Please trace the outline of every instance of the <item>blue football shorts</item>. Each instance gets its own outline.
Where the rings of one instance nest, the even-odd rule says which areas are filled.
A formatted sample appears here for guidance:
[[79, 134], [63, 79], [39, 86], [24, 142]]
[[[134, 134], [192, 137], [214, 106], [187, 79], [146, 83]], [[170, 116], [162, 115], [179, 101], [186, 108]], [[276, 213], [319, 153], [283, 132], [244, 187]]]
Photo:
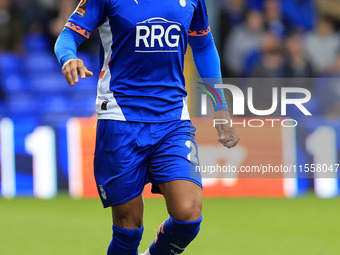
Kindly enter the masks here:
[[202, 187], [201, 177], [199, 171], [194, 171], [199, 164], [197, 154], [197, 145], [195, 141], [195, 132], [196, 128], [187, 120], [175, 121], [163, 123], [152, 123], [128, 122], [113, 120], [98, 120], [94, 166], [94, 172], [98, 191], [104, 207], [114, 206], [122, 204], [139, 196], [143, 191], [145, 185], [150, 182], [152, 183], [152, 193], [159, 193], [158, 184], [175, 180], [187, 180], [193, 182]]

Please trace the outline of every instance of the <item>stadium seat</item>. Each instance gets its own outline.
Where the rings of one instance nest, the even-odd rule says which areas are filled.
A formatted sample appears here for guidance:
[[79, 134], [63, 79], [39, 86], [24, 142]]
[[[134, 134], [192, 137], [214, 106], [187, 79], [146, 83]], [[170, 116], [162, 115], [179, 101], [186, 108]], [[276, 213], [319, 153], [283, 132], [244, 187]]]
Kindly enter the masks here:
[[96, 93], [98, 80], [98, 77], [95, 73], [94, 76], [90, 77], [88, 77], [85, 79], [80, 79], [79, 83], [76, 85], [78, 90], [88, 91], [90, 93]]
[[52, 53], [46, 52], [34, 52], [32, 53], [28, 53], [25, 57], [24, 61], [23, 62], [24, 71], [28, 74], [32, 74], [36, 73], [43, 74], [43, 73], [60, 72], [61, 68], [58, 62]]
[[29, 86], [29, 82], [26, 78], [26, 77], [19, 73], [12, 72], [10, 73], [6, 73], [2, 75], [1, 81], [2, 87], [6, 93], [14, 93], [17, 91], [22, 91], [26, 90]]
[[77, 93], [75, 94], [70, 96], [69, 99], [70, 104], [71, 108], [71, 113], [73, 116], [82, 117], [88, 117], [92, 116], [95, 112], [95, 106], [96, 94], [94, 93], [88, 94], [90, 93]]
[[70, 104], [66, 97], [61, 93], [51, 93], [50, 96], [43, 94], [41, 94], [37, 97], [39, 102], [39, 113], [45, 113], [47, 112], [52, 114], [59, 113], [64, 113], [68, 111], [69, 111], [69, 104]]
[[80, 51], [79, 53], [78, 51], [78, 58], [83, 60], [84, 63], [89, 70], [93, 72], [99, 72], [99, 62], [98, 57], [99, 56], [95, 55]]
[[8, 73], [15, 72], [19, 71], [21, 68], [20, 61], [20, 57], [13, 53], [9, 52], [0, 52], [0, 73], [4, 74]]
[[7, 95], [6, 97], [5, 104], [6, 110], [9, 116], [13, 116], [32, 115], [32, 116], [36, 115], [38, 105], [35, 97], [33, 94], [25, 92], [18, 92], [16, 93], [12, 93]]
[[44, 73], [42, 74], [38, 73], [34, 73], [28, 77], [30, 87], [33, 91], [40, 92], [44, 91], [47, 93], [59, 91], [62, 91], [66, 89], [68, 85], [67, 84], [64, 77], [61, 73], [57, 72], [53, 73], [52, 72], [48, 73]]
[[24, 44], [27, 51], [31, 53], [34, 52], [48, 51], [50, 46], [50, 42], [48, 37], [46, 35], [39, 33], [29, 33], [25, 36], [24, 40]]
[[[0, 116], [12, 116], [33, 115], [40, 119], [50, 121], [54, 119], [58, 120], [76, 116], [79, 117], [92, 116], [95, 109], [95, 99], [97, 86], [98, 72], [98, 67], [96, 62], [91, 54], [84, 53], [80, 55], [90, 70], [95, 72], [95, 75], [82, 80], [74, 87], [68, 85], [61, 71], [61, 67], [52, 52], [43, 51], [45, 46], [38, 46], [43, 44], [41, 38], [27, 37], [25, 42], [31, 47], [27, 55], [21, 57], [11, 53], [0, 53], [0, 82], [6, 95], [6, 99], [3, 105], [3, 114]], [[33, 48], [35, 39], [38, 50]]]

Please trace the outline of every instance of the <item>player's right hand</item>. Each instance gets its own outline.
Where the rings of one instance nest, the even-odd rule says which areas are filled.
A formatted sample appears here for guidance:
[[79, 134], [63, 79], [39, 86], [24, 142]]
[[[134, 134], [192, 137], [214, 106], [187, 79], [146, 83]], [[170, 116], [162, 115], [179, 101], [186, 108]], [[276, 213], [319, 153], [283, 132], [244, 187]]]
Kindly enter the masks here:
[[79, 74], [82, 79], [93, 76], [93, 73], [86, 68], [82, 60], [80, 59], [71, 59], [66, 62], [65, 62], [63, 66], [62, 71], [69, 85], [73, 86], [77, 83], [79, 82]]
[[216, 128], [218, 136], [218, 140], [217, 141], [221, 143], [224, 147], [231, 148], [236, 146], [240, 139], [236, 131], [233, 127], [230, 126], [231, 118], [229, 113], [225, 110], [220, 110], [215, 112], [214, 119], [219, 119], [228, 120], [228, 124], [216, 124]]

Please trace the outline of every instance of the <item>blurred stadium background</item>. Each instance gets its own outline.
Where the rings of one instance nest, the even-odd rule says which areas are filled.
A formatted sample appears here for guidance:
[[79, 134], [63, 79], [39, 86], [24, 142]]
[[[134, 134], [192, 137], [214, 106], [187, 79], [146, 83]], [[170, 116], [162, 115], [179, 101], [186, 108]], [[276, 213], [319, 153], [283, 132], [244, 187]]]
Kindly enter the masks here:
[[[97, 78], [99, 74], [98, 51], [98, 37], [96, 33], [79, 48], [79, 56], [95, 75], [82, 81], [74, 88], [68, 86], [53, 52], [54, 43], [66, 20], [78, 4], [78, 0], [0, 0], [0, 223], [0, 254], [104, 254], [110, 238], [110, 211], [101, 209], [92, 175], [95, 126], [94, 110]], [[332, 82], [310, 83], [306, 85], [317, 103], [313, 109], [313, 121], [302, 121], [298, 127], [288, 134], [281, 128], [254, 130], [240, 128], [242, 140], [239, 147], [233, 151], [218, 153], [209, 163], [230, 163], [238, 155], [244, 155], [239, 161], [248, 165], [264, 162], [274, 164], [307, 164], [318, 163], [337, 164], [340, 154], [340, 86], [336, 79], [340, 76], [340, 0], [206, 0], [215, 41], [220, 55], [224, 77], [259, 78], [332, 78]], [[329, 255], [338, 254], [340, 224], [338, 219], [340, 186], [339, 172], [331, 178], [318, 178], [313, 174], [291, 178], [262, 179], [226, 178], [214, 176], [205, 180], [205, 201], [203, 231], [186, 253], [199, 255], [214, 254], [262, 254], [302, 254]], [[146, 226], [142, 250], [151, 242], [159, 225], [166, 216], [166, 211], [162, 200], [151, 195], [148, 187], [144, 195], [149, 198], [146, 203], [145, 222]], [[214, 151], [217, 145], [204, 135], [208, 127], [203, 120], [199, 125], [197, 137], [202, 153]], [[197, 76], [191, 55], [187, 54], [185, 73], [187, 81]]]

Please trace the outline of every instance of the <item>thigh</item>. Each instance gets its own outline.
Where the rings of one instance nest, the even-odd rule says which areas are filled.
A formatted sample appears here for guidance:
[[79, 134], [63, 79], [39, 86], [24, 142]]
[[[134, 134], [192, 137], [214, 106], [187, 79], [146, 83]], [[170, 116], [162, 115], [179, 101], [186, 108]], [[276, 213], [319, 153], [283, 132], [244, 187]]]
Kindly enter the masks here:
[[[94, 172], [98, 191], [104, 207], [117, 206], [125, 203], [141, 195], [145, 185], [148, 181], [147, 162], [147, 152], [139, 148], [137, 142], [138, 138], [134, 132], [134, 128], [138, 128], [138, 124], [126, 122], [110, 120], [98, 120], [94, 166]], [[131, 125], [137, 125], [133, 127]]]

